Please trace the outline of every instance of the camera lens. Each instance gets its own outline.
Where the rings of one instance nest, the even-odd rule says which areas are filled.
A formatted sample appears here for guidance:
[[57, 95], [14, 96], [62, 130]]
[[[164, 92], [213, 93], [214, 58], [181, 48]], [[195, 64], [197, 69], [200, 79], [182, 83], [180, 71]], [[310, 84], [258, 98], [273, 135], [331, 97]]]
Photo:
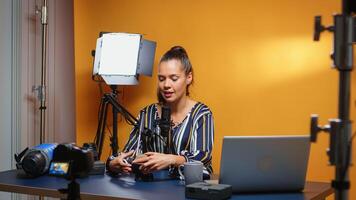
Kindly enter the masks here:
[[42, 174], [43, 173], [46, 166], [46, 159], [44, 155], [39, 151], [32, 151], [25, 156], [23, 160], [23, 168], [25, 172], [34, 176], [38, 176]]

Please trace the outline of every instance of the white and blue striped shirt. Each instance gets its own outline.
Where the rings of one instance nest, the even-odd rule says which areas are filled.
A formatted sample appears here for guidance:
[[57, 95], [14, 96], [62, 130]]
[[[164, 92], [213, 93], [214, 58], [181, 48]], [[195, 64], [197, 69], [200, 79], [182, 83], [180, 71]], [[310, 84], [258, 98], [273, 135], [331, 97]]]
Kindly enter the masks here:
[[[184, 156], [188, 162], [194, 160], [201, 161], [204, 165], [204, 172], [211, 175], [213, 171], [212, 166], [212, 151], [214, 139], [214, 123], [212, 113], [208, 107], [202, 103], [198, 102], [192, 108], [183, 121], [179, 124], [172, 128], [173, 154]], [[157, 104], [152, 104], [142, 109], [146, 112], [141, 112], [141, 113], [138, 119], [140, 124], [141, 120], [144, 120], [144, 127], [156, 133], [151, 135], [150, 137], [143, 137], [139, 139], [140, 136], [137, 125], [130, 133], [130, 137], [124, 149], [125, 152], [139, 149], [142, 153], [142, 146], [146, 147], [147, 151], [158, 152], [163, 153], [166, 144], [162, 140], [162, 136], [161, 138], [158, 124], [159, 118]], [[137, 148], [138, 141], [141, 141], [139, 147]]]

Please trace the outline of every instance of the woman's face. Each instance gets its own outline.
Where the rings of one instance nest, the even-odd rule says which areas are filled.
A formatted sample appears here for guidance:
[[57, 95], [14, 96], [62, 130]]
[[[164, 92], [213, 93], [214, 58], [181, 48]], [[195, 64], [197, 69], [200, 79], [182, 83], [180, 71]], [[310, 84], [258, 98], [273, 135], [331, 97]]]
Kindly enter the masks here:
[[192, 81], [192, 73], [186, 74], [183, 67], [181, 62], [179, 60], [173, 59], [172, 60], [164, 61], [159, 64], [158, 69], [158, 85], [159, 91], [160, 93], [167, 103], [174, 103], [176, 102], [184, 96], [186, 95], [186, 91], [187, 85], [189, 85]]

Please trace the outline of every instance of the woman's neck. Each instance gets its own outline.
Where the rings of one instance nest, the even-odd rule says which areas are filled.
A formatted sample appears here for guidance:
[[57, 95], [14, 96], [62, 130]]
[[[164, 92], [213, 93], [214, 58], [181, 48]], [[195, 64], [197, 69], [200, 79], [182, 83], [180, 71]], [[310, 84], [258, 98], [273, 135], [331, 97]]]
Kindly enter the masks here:
[[184, 96], [176, 102], [169, 104], [167, 105], [170, 107], [172, 115], [180, 113], [185, 112], [186, 109], [189, 104], [190, 100], [191, 99], [187, 96]]

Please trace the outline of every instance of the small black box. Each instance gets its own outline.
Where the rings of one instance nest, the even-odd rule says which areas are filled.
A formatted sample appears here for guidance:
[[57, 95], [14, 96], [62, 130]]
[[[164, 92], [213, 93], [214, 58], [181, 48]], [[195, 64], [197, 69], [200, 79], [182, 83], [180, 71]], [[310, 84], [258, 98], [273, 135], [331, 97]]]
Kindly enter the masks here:
[[231, 185], [219, 184], [214, 184], [203, 182], [197, 182], [199, 183], [194, 183], [186, 186], [185, 190], [185, 194], [186, 198], [198, 199], [215, 200], [221, 200], [230, 198], [232, 194], [232, 187]]

